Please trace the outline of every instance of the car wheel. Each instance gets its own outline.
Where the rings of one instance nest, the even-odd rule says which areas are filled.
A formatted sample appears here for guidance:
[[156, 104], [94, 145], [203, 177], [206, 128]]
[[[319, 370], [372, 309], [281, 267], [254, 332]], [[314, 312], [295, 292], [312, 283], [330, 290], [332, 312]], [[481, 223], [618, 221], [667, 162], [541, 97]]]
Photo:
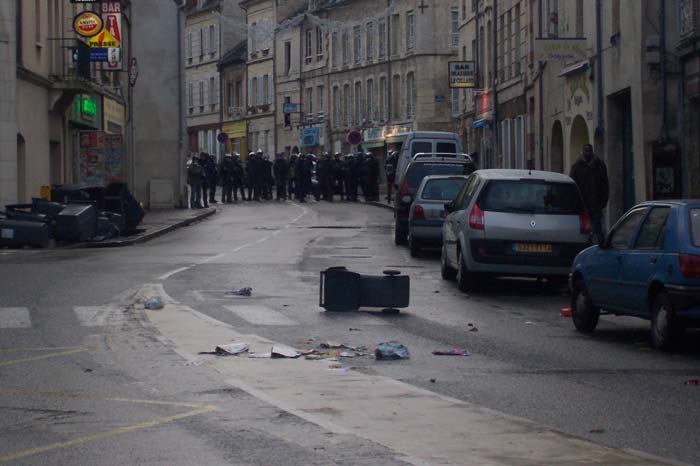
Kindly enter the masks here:
[[590, 333], [594, 331], [599, 320], [600, 313], [600, 309], [594, 306], [589, 296], [585, 285], [583, 281], [579, 279], [575, 283], [572, 296], [572, 319], [575, 327], [579, 332]]
[[651, 339], [652, 345], [656, 348], [666, 350], [672, 349], [675, 343], [677, 343], [683, 332], [683, 327], [676, 317], [670, 298], [665, 292], [657, 293], [652, 305], [651, 326]]
[[406, 243], [406, 233], [402, 231], [397, 221], [395, 224], [395, 232], [394, 236], [395, 244], [398, 245], [402, 245]]
[[470, 291], [473, 287], [474, 278], [472, 274], [468, 271], [461, 251], [458, 251], [458, 268], [456, 277], [459, 289], [464, 292]]
[[411, 257], [418, 257], [420, 253], [420, 245], [419, 240], [415, 239], [413, 235], [409, 235], [408, 241], [409, 249]]
[[447, 280], [454, 280], [456, 273], [456, 271], [450, 267], [447, 263], [446, 253], [444, 244], [442, 248], [441, 259], [441, 273], [442, 279]]

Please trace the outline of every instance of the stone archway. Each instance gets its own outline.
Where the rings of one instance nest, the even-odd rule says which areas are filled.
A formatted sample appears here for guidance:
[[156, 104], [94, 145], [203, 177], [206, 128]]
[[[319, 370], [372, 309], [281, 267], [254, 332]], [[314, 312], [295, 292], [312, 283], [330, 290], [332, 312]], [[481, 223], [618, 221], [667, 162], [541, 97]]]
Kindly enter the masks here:
[[572, 165], [578, 158], [584, 145], [590, 144], [590, 138], [587, 124], [583, 117], [578, 114], [574, 119], [572, 124], [570, 136], [569, 157], [569, 161]]
[[554, 172], [563, 173], [564, 171], [564, 142], [563, 129], [561, 123], [557, 120], [554, 124], [552, 129], [550, 155], [550, 171]]

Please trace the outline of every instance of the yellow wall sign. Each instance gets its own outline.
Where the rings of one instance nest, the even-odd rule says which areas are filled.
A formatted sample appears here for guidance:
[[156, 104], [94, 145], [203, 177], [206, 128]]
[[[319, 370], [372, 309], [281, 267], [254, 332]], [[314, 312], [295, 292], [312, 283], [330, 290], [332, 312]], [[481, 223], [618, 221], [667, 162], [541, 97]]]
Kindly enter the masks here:
[[75, 32], [81, 36], [86, 37], [92, 37], [99, 33], [103, 27], [103, 20], [99, 15], [91, 11], [85, 11], [74, 17], [73, 25]]
[[92, 48], [120, 48], [120, 41], [115, 38], [107, 29], [103, 29], [100, 33], [92, 37], [87, 41], [88, 45]]

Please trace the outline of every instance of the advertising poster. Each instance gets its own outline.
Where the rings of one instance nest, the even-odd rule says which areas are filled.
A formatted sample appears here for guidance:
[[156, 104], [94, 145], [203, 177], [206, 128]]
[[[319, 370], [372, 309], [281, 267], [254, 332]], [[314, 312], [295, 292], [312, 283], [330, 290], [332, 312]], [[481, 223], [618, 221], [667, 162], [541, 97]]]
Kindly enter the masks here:
[[105, 134], [101, 131], [81, 131], [79, 136], [80, 176], [79, 183], [85, 185], [104, 185], [106, 180], [105, 171]]
[[107, 183], [114, 182], [124, 182], [124, 145], [123, 136], [119, 134], [115, 135], [105, 135], [105, 145], [104, 154], [106, 179]]

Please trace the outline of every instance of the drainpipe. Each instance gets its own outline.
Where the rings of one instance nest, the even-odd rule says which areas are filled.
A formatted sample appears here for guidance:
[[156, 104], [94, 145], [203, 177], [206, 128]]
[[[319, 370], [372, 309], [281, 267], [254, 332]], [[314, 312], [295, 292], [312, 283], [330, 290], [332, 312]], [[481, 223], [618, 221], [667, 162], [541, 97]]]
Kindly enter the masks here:
[[600, 154], [604, 153], [603, 146], [605, 136], [604, 123], [604, 92], [603, 85], [604, 81], [603, 72], [603, 58], [602, 27], [602, 0], [596, 0], [595, 6], [596, 10], [596, 41], [597, 71], [596, 75], [597, 83], [597, 105], [598, 109], [597, 120], [597, 127], [595, 133], [596, 152]]
[[[544, 131], [544, 78], [543, 74], [544, 68], [544, 63], [539, 60], [538, 65], [539, 72], [538, 77], [538, 96], [539, 118], [538, 127], [539, 125], [539, 164], [541, 170], [545, 170]], [[538, 35], [541, 40], [543, 36], [543, 0], [538, 0]]]
[[660, 41], [659, 45], [660, 49], [660, 71], [662, 79], [662, 118], [661, 139], [665, 142], [668, 138], [667, 116], [668, 112], [668, 83], [666, 61], [666, 14], [665, 10], [666, 2], [665, 0], [660, 0], [660, 10], [659, 14], [660, 30]]
[[[391, 58], [392, 54], [392, 43], [391, 39], [392, 37], [391, 22], [393, 16], [392, 11], [394, 10], [388, 10], [389, 14], [386, 21], [387, 39], [386, 43], [387, 59], [387, 68], [388, 72], [387, 79], [387, 97], [388, 101], [387, 116], [387, 123], [394, 118], [393, 111], [393, 82]], [[391, 6], [391, 0], [387, 0], [387, 7]]]
[[492, 82], [493, 88], [493, 112], [492, 157], [495, 159], [498, 152], [499, 140], [498, 115], [498, 61], [498, 44], [497, 40], [498, 36], [498, 0], [493, 0], [492, 23], [493, 21], [492, 33], [493, 55], [492, 53], [493, 65], [493, 78]]
[[[183, 159], [185, 143], [184, 136], [184, 104], [183, 100], [184, 86], [182, 59], [182, 40], [177, 40], [178, 88], [178, 131], [179, 149], [177, 180], [178, 192], [181, 196], [180, 203], [181, 207], [186, 208], [188, 200], [186, 195], [184, 194], [185, 182], [184, 168], [185, 164]], [[186, 4], [186, 0], [182, 0], [181, 4], [175, 1], [177, 8], [176, 12], [177, 20], [177, 35], [178, 39], [182, 38], [181, 13]]]

